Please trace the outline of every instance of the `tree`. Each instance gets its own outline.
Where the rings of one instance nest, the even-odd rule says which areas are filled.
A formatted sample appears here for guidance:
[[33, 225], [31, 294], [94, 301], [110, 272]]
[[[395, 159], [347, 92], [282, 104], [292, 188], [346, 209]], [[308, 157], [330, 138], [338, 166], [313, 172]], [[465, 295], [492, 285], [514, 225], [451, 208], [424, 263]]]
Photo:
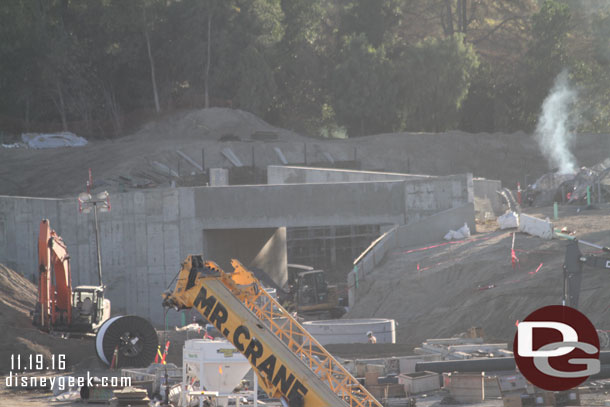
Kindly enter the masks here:
[[400, 72], [402, 111], [403, 122], [406, 129], [417, 131], [441, 131], [453, 128], [458, 124], [458, 112], [468, 92], [472, 76], [479, 64], [478, 59], [472, 46], [464, 43], [462, 34], [455, 34], [454, 36], [440, 40], [433, 38], [429, 38], [408, 49], [401, 59]]
[[539, 12], [532, 17], [532, 39], [526, 55], [526, 61], [522, 67], [523, 77], [522, 85], [523, 107], [521, 123], [523, 128], [531, 129], [536, 123], [542, 103], [552, 85], [555, 78], [567, 65], [566, 54], [566, 38], [571, 26], [571, 14], [567, 5], [558, 2], [554, 0], [545, 0]]
[[352, 37], [348, 37], [342, 52], [342, 57], [334, 72], [333, 79], [333, 106], [339, 124], [346, 127], [350, 136], [362, 136], [399, 129], [398, 112], [396, 107], [397, 99], [397, 91], [391, 62], [387, 59], [383, 48], [376, 49], [368, 43], [365, 33]]
[[240, 79], [237, 95], [238, 107], [251, 112], [261, 117], [266, 115], [272, 103], [277, 90], [277, 86], [274, 80], [273, 73], [263, 56], [254, 45], [250, 45], [246, 50], [241, 53], [238, 68]]
[[331, 9], [328, 0], [281, 0], [283, 37], [272, 50], [275, 81], [278, 87], [275, 102], [269, 117], [280, 125], [288, 126], [302, 132], [312, 134], [317, 133], [322, 113], [322, 107], [328, 100], [328, 75], [331, 68], [327, 55], [331, 54], [332, 41], [325, 34], [325, 25]]

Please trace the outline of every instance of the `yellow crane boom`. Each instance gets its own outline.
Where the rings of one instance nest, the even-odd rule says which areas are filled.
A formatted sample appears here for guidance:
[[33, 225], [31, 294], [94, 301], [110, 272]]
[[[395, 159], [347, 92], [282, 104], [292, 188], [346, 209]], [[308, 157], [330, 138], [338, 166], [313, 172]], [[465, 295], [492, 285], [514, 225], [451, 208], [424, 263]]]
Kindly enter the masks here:
[[232, 260], [234, 273], [226, 273], [213, 262], [204, 262], [202, 255], [189, 255], [182, 264], [173, 292], [164, 293], [164, 306], [180, 309], [195, 308], [211, 323], [248, 359], [259, 379], [259, 383], [270, 397], [283, 398], [292, 406], [316, 407], [335, 406], [366, 407], [383, 407], [380, 403], [331, 355], [272, 297], [267, 293], [256, 278], [238, 260]]

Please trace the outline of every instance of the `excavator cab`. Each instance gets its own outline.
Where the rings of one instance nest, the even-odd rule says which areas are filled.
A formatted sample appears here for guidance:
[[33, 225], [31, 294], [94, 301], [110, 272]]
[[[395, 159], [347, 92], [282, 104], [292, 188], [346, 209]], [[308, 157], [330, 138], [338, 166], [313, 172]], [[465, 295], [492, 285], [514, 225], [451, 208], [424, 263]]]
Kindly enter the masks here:
[[110, 317], [110, 301], [104, 298], [104, 287], [100, 286], [78, 286], [73, 291], [72, 302], [73, 306], [72, 317], [73, 315], [72, 329], [80, 331], [91, 331], [96, 329], [105, 321]]
[[345, 312], [344, 308], [339, 305], [338, 293], [337, 286], [327, 284], [324, 270], [312, 270], [299, 273], [296, 278], [295, 284], [296, 290], [296, 300], [297, 312], [311, 319], [340, 318]]
[[308, 306], [327, 303], [329, 294], [328, 286], [324, 274], [323, 270], [316, 270], [300, 273], [297, 278], [297, 304], [305, 306]]

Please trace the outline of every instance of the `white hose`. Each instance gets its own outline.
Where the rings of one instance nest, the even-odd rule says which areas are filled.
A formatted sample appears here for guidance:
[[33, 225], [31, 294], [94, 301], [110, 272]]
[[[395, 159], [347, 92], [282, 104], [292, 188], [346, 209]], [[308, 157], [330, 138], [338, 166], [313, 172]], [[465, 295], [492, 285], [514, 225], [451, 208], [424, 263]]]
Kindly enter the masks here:
[[99, 329], [96, 338], [96, 350], [99, 357], [102, 361], [108, 365], [110, 365], [110, 363], [107, 359], [104, 353], [103, 348], [103, 341], [105, 333], [108, 328], [112, 323], [118, 319], [124, 316], [116, 316], [111, 318], [104, 322], [102, 326]]

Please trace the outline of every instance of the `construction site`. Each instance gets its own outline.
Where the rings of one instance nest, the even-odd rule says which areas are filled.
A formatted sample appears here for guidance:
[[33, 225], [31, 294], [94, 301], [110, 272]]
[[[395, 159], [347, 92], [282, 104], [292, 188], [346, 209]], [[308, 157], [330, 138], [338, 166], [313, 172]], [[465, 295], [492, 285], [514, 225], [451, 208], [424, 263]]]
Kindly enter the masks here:
[[12, 0], [0, 5], [0, 407], [146, 406], [151, 407], [610, 407], [610, 14], [608, 0]]
[[[96, 402], [124, 405], [271, 405], [428, 406], [607, 405], [610, 367], [608, 348], [608, 268], [589, 266], [584, 258], [603, 258], [610, 235], [608, 156], [599, 146], [608, 144], [606, 135], [581, 135], [572, 151], [583, 169], [571, 177], [553, 177], [535, 142], [527, 134], [387, 134], [340, 141], [312, 139], [269, 125], [247, 112], [216, 108], [177, 114], [149, 124], [131, 136], [111, 141], [95, 141], [79, 147], [33, 148], [0, 148], [0, 275], [2, 336], [1, 365], [4, 377], [68, 377], [93, 372], [98, 376], [132, 378], [128, 388], [39, 386], [13, 388], [3, 379], [0, 405], [75, 405]], [[572, 391], [554, 392], [536, 388], [516, 370], [512, 347], [517, 324], [537, 308], [562, 302], [583, 312], [600, 334], [601, 371]], [[567, 250], [575, 241], [581, 243], [579, 283], [566, 285]], [[230, 131], [239, 141], [221, 140]], [[59, 370], [54, 360], [61, 356], [64, 363]]]

